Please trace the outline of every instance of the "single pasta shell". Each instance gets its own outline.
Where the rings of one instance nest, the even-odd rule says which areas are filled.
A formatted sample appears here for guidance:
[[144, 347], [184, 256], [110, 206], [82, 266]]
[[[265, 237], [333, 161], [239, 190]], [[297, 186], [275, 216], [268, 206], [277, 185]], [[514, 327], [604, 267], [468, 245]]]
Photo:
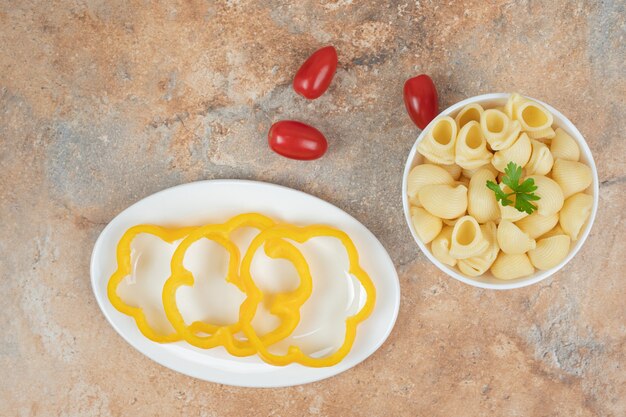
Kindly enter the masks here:
[[535, 139], [538, 140], [542, 139], [545, 140], [549, 140], [555, 136], [555, 132], [553, 128], [549, 127], [542, 130], [538, 131], [536, 131], [526, 132], [531, 139]]
[[475, 277], [482, 275], [489, 269], [495, 260], [499, 252], [499, 248], [496, 235], [496, 226], [494, 222], [488, 222], [480, 226], [483, 235], [489, 243], [488, 247], [482, 252], [475, 256], [465, 259], [458, 260], [458, 266], [461, 271], [468, 276]]
[[502, 220], [499, 224], [497, 230], [497, 238], [500, 249], [507, 254], [521, 254], [527, 252], [527, 251], [536, 247], [536, 241], [518, 227], [513, 223], [507, 220]]
[[503, 172], [510, 161], [522, 167], [526, 166], [531, 156], [531, 144], [527, 134], [523, 132], [511, 147], [498, 151], [493, 155], [492, 164], [498, 171]]
[[517, 112], [517, 106], [525, 100], [519, 93], [512, 93], [509, 97], [503, 111], [510, 119], [514, 120], [516, 116]]
[[522, 131], [521, 130], [521, 126], [519, 122], [515, 120], [511, 121], [509, 129], [507, 134], [503, 140], [497, 143], [490, 144], [493, 150], [502, 150], [507, 148], [511, 146], [517, 139]]
[[449, 116], [442, 116], [436, 120], [431, 128], [427, 133], [424, 139], [419, 143], [417, 148], [418, 152], [430, 160], [439, 164], [445, 164], [449, 165], [454, 163], [455, 149], [455, 143], [457, 135], [457, 126], [455, 121]]
[[462, 168], [459, 166], [455, 164], [446, 165], [442, 164], [436, 164], [426, 158], [425, 159], [425, 163], [432, 164], [434, 164], [442, 168], [448, 172], [452, 177], [454, 180], [458, 180], [462, 173]]
[[583, 226], [587, 221], [591, 212], [593, 204], [593, 197], [590, 195], [582, 193], [578, 193], [570, 197], [566, 200], [560, 213], [559, 223], [565, 233], [574, 241], [578, 240]]
[[491, 272], [496, 278], [504, 280], [510, 280], [530, 275], [534, 272], [534, 268], [530, 260], [526, 254], [509, 254], [502, 252], [500, 252], [497, 257], [491, 268]]
[[506, 137], [511, 120], [505, 113], [495, 109], [488, 109], [481, 114], [481, 128], [485, 137], [488, 138], [490, 143], [500, 141]]
[[560, 225], [561, 224], [557, 224], [556, 226], [546, 233], [541, 236], [541, 238], [545, 238], [559, 235], [563, 235], [566, 234], [565, 232]]
[[482, 169], [486, 169], [493, 173], [495, 177], [499, 172], [492, 164], [488, 164], [481, 167], [474, 169], [462, 169], [462, 175], [463, 177], [471, 179], [474, 174]]
[[558, 183], [548, 177], [537, 175], [532, 175], [527, 178], [532, 178], [537, 188], [534, 192], [535, 195], [539, 196], [539, 200], [533, 202], [537, 207], [537, 211], [544, 216], [549, 216], [559, 212], [563, 206], [564, 200], [563, 192]]
[[[461, 272], [466, 275], [472, 277], [478, 277], [484, 273], [481, 266], [471, 262], [465, 262], [469, 260], [459, 259], [458, 262], [458, 267]], [[474, 259], [473, 257], [469, 259]]]
[[518, 121], [513, 121], [504, 113], [496, 109], [488, 109], [490, 110], [485, 110], [481, 116], [481, 127], [483, 134], [490, 146], [494, 150], [501, 150], [510, 147], [518, 137], [522, 127]]
[[535, 249], [529, 251], [528, 255], [531, 262], [538, 270], [546, 270], [556, 266], [569, 254], [571, 238], [566, 235], [558, 235], [539, 240]]
[[561, 128], [556, 128], [555, 135], [551, 143], [550, 148], [553, 158], [574, 161], [579, 161], [580, 155], [580, 150], [578, 145], [574, 139]]
[[475, 121], [470, 121], [461, 129], [456, 140], [455, 151], [455, 163], [465, 169], [475, 169], [489, 163], [493, 155], [487, 149], [487, 143], [484, 137], [479, 123]]
[[553, 229], [559, 220], [559, 216], [557, 213], [547, 216], [542, 216], [536, 211], [531, 214], [532, 215], [527, 216], [522, 219], [515, 222], [516, 226], [523, 232], [527, 234], [531, 239], [536, 239]]
[[498, 219], [500, 215], [500, 211], [498, 205], [494, 192], [486, 186], [487, 181], [495, 182], [495, 175], [489, 169], [480, 169], [470, 180], [468, 190], [468, 214], [474, 217], [478, 222], [482, 224], [488, 221], [494, 221]]
[[529, 175], [546, 175], [551, 171], [554, 161], [552, 154], [545, 144], [537, 140], [534, 139], [530, 141], [532, 150], [530, 158], [525, 167], [526, 173]]
[[467, 187], [460, 185], [454, 186], [443, 184], [437, 185], [429, 185], [422, 187], [418, 193], [419, 200], [424, 208], [432, 214], [443, 219], [454, 219], [463, 215], [467, 209]]
[[453, 184], [455, 180], [447, 171], [438, 165], [428, 164], [420, 164], [411, 169], [407, 179], [407, 193], [410, 201], [413, 205], [420, 206], [418, 195], [419, 190], [425, 185], [440, 184]]
[[451, 256], [458, 259], [465, 259], [477, 255], [483, 251], [488, 247], [489, 243], [482, 234], [482, 231], [477, 221], [471, 216], [462, 216], [456, 223], [453, 229], [450, 251]]
[[455, 118], [456, 123], [459, 130], [465, 126], [468, 122], [473, 121], [480, 122], [481, 116], [484, 111], [483, 107], [479, 103], [474, 103], [465, 106], [457, 115]]
[[457, 262], [456, 258], [450, 256], [450, 251], [451, 239], [453, 228], [449, 226], [445, 226], [437, 237], [432, 241], [431, 246], [431, 251], [437, 260], [445, 264], [451, 266], [455, 266]]
[[412, 222], [415, 230], [422, 242], [426, 244], [432, 241], [440, 232], [442, 228], [442, 220], [438, 217], [434, 216], [422, 208], [420, 207], [412, 207], [410, 210]]
[[592, 181], [592, 171], [588, 166], [580, 162], [557, 159], [554, 164], [554, 167], [552, 171], [552, 179], [557, 182], [563, 191], [564, 198], [567, 198], [579, 192], [583, 191], [591, 185]]
[[553, 120], [553, 115], [542, 105], [530, 99], [525, 99], [517, 105], [515, 110], [516, 120], [520, 121], [521, 126], [523, 131], [527, 132], [529, 137], [534, 138], [551, 138], [555, 136], [555, 132], [552, 128]]
[[512, 205], [506, 206], [502, 206], [499, 202], [500, 214], [500, 220], [508, 220], [512, 222], [515, 222], [528, 216], [528, 213], [519, 211]]

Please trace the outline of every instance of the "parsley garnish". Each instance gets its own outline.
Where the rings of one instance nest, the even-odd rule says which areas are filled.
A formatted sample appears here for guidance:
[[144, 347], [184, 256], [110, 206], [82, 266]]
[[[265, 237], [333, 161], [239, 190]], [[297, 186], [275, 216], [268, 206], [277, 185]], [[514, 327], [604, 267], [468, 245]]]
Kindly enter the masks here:
[[[532, 178], [528, 178], [519, 185], [519, 181], [522, 174], [522, 167], [517, 165], [513, 162], [509, 162], [504, 172], [506, 175], [502, 177], [502, 182], [512, 190], [512, 193], [507, 193], [502, 190], [499, 185], [492, 181], [487, 181], [486, 186], [494, 192], [497, 200], [504, 206], [513, 205], [518, 211], [530, 214], [537, 209], [536, 205], [532, 204], [531, 201], [535, 201], [541, 198], [533, 193], [537, 188]], [[515, 201], [510, 199], [511, 196], [515, 196]]]

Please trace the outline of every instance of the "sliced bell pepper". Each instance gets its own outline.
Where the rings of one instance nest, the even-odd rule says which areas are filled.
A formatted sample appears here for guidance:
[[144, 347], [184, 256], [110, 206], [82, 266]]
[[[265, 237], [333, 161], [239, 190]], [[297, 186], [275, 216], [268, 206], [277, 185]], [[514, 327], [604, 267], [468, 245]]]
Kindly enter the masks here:
[[[275, 224], [273, 220], [256, 213], [248, 213], [234, 217], [225, 223], [202, 226], [192, 232], [180, 243], [171, 260], [171, 275], [164, 285], [162, 296], [164, 309], [169, 321], [185, 341], [199, 348], [210, 348], [221, 345], [225, 347], [230, 354], [237, 356], [247, 356], [255, 354], [257, 349], [250, 341], [237, 339], [236, 334], [242, 330], [241, 317], [253, 317], [260, 300], [247, 298], [240, 307], [240, 320], [234, 324], [223, 326], [197, 321], [187, 325], [176, 303], [176, 292], [181, 285], [193, 286], [194, 278], [191, 272], [184, 268], [183, 261], [186, 251], [193, 243], [202, 238], [209, 238], [227, 249], [230, 255], [228, 271], [226, 281], [235, 285], [245, 293], [246, 289], [242, 284], [239, 274], [239, 264], [240, 256], [238, 248], [229, 239], [230, 234], [236, 229], [244, 227], [253, 227], [262, 231]], [[269, 311], [281, 319], [280, 326], [259, 338], [265, 345], [270, 345], [288, 336], [295, 328], [299, 319], [299, 307], [310, 297], [311, 287], [311, 276], [305, 259], [293, 245], [284, 241], [270, 241], [266, 248], [266, 253], [273, 258], [283, 258], [292, 262], [300, 277], [300, 285], [294, 291], [275, 295], [269, 306]]]
[[144, 233], [156, 236], [168, 243], [172, 243], [183, 238], [197, 228], [195, 227], [189, 227], [172, 229], [151, 225], [137, 225], [127, 230], [119, 241], [116, 251], [117, 267], [116, 271], [111, 276], [107, 285], [107, 294], [111, 303], [118, 311], [129, 316], [133, 317], [141, 333], [149, 339], [159, 343], [166, 343], [181, 340], [181, 336], [175, 332], [168, 334], [164, 334], [154, 329], [150, 326], [142, 309], [138, 307], [127, 304], [117, 293], [117, 289], [122, 280], [132, 272], [131, 255], [131, 245], [136, 236]]
[[[370, 315], [374, 307], [376, 295], [375, 287], [366, 272], [360, 267], [358, 253], [354, 244], [347, 234], [331, 227], [318, 225], [301, 227], [285, 224], [276, 224], [271, 218], [255, 213], [249, 213], [236, 216], [222, 224], [211, 224], [206, 226], [171, 229], [150, 225], [141, 225], [130, 228], [122, 237], [117, 248], [117, 269], [110, 279], [107, 288], [109, 298], [116, 309], [134, 318], [140, 331], [149, 339], [160, 343], [173, 342], [183, 339], [196, 347], [209, 348], [222, 345], [234, 356], [247, 356], [257, 353], [267, 363], [280, 366], [296, 363], [312, 367], [325, 367], [337, 364], [348, 354], [354, 342], [358, 324]], [[336, 351], [324, 358], [315, 358], [303, 353], [298, 346], [290, 346], [284, 356], [269, 352], [269, 346], [289, 336], [295, 329], [300, 321], [300, 308], [312, 293], [312, 277], [306, 260], [297, 248], [286, 240], [304, 243], [313, 237], [334, 237], [342, 243], [348, 255], [350, 273], [359, 280], [366, 292], [367, 298], [365, 303], [357, 313], [347, 318], [344, 342]], [[194, 285], [194, 276], [182, 266], [186, 251], [196, 240], [207, 238], [223, 246], [229, 253], [229, 264], [226, 280], [236, 286], [247, 295], [240, 307], [238, 322], [224, 326], [198, 321], [186, 324], [176, 304], [176, 291], [182, 285]], [[171, 260], [171, 275], [164, 285], [162, 295], [164, 312], [177, 333], [163, 334], [150, 327], [141, 308], [126, 304], [117, 294], [117, 286], [131, 271], [131, 242], [140, 233], [152, 234], [169, 243], [182, 239]], [[250, 273], [251, 264], [255, 254], [262, 245], [268, 257], [286, 259], [293, 264], [301, 281], [295, 290], [267, 296], [256, 285]], [[259, 336], [251, 324], [261, 301], [266, 303], [270, 313], [280, 318], [280, 323], [274, 330]], [[231, 232], [242, 227], [258, 228], [261, 232], [253, 239], [240, 263], [239, 249], [230, 239]], [[237, 338], [242, 332], [246, 339]]]
[[[242, 305], [240, 317], [242, 324], [242, 329], [247, 338], [258, 351], [259, 356], [267, 363], [280, 366], [296, 363], [311, 367], [327, 367], [339, 363], [350, 351], [355, 339], [357, 326], [370, 315], [375, 305], [376, 291], [370, 276], [360, 267], [358, 252], [353, 242], [347, 234], [332, 227], [317, 225], [302, 227], [287, 225], [277, 225], [263, 231], [254, 238], [242, 260], [240, 275], [245, 291], [249, 295]], [[290, 346], [286, 354], [282, 355], [272, 354], [268, 349], [269, 344], [256, 334], [251, 322], [255, 314], [256, 308], [264, 295], [255, 284], [250, 272], [251, 263], [255, 253], [259, 247], [265, 243], [267, 250], [272, 251], [274, 245], [282, 239], [287, 239], [303, 243], [314, 237], [324, 236], [333, 237], [339, 240], [345, 248], [349, 258], [349, 271], [361, 284], [366, 292], [367, 298], [365, 303], [356, 314], [347, 318], [345, 336], [343, 343], [337, 350], [328, 356], [321, 358], [314, 358], [305, 354], [298, 346]], [[298, 310], [298, 316], [294, 315], [288, 323], [293, 332], [299, 321], [300, 317]], [[305, 301], [311, 293], [311, 287], [303, 288], [302, 296], [306, 295]], [[282, 306], [277, 303], [273, 308], [278, 309]], [[307, 271], [308, 266], [304, 260]]]

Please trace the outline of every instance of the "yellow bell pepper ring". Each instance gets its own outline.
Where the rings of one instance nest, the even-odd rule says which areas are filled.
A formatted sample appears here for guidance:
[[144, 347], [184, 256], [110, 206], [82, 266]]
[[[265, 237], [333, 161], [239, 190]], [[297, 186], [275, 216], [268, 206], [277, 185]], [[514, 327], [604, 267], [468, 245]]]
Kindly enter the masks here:
[[[347, 234], [331, 227], [318, 225], [301, 227], [285, 224], [276, 224], [272, 219], [257, 213], [246, 213], [234, 217], [222, 224], [211, 224], [200, 227], [189, 227], [170, 229], [152, 225], [135, 226], [126, 231], [118, 243], [116, 255], [118, 267], [108, 282], [107, 290], [110, 301], [117, 310], [134, 318], [138, 328], [148, 339], [160, 343], [166, 343], [184, 340], [197, 347], [204, 348], [224, 346], [229, 353], [236, 356], [248, 356], [257, 353], [266, 363], [279, 366], [297, 363], [312, 367], [325, 367], [337, 364], [349, 353], [356, 337], [356, 327], [372, 313], [375, 304], [376, 290], [368, 274], [361, 268], [356, 247]], [[290, 346], [285, 354], [279, 355], [269, 351], [268, 347], [288, 337], [296, 328], [300, 321], [300, 307], [311, 297], [313, 282], [308, 263], [300, 251], [289, 240], [302, 244], [313, 237], [333, 237], [339, 240], [345, 248], [349, 258], [349, 273], [357, 279], [365, 290], [367, 298], [364, 304], [357, 313], [347, 318], [344, 342], [336, 351], [324, 358], [314, 358], [303, 353], [298, 346]], [[186, 324], [176, 304], [176, 292], [181, 285], [194, 286], [194, 275], [183, 267], [183, 262], [186, 252], [193, 243], [202, 238], [210, 239], [225, 248], [230, 253], [226, 281], [238, 287], [246, 296], [239, 309], [239, 317], [236, 323], [222, 326], [201, 321]], [[171, 259], [171, 275], [164, 284], [162, 293], [163, 311], [176, 332], [164, 334], [150, 326], [142, 309], [125, 303], [117, 294], [117, 289], [122, 280], [132, 272], [131, 257], [131, 245], [134, 238], [141, 233], [152, 234], [169, 243], [181, 240]], [[250, 271], [254, 255], [262, 247], [270, 258], [287, 260], [293, 264], [299, 276], [299, 285], [295, 290], [271, 295], [264, 294], [256, 285]], [[251, 323], [261, 302], [266, 305], [270, 313], [280, 319], [280, 324], [273, 330], [262, 335], [257, 334]], [[261, 231], [250, 244], [241, 262], [239, 249], [230, 239], [231, 232], [244, 227], [252, 227]]]
[[[229, 265], [226, 281], [235, 285], [241, 290], [245, 292], [239, 277], [239, 250], [229, 239], [231, 233], [238, 228], [253, 227], [262, 231], [275, 224], [273, 220], [256, 213], [247, 213], [235, 217], [223, 224], [201, 226], [191, 233], [180, 243], [171, 259], [171, 275], [164, 285], [162, 296], [165, 313], [172, 325], [185, 341], [199, 348], [210, 348], [222, 345], [234, 356], [248, 356], [256, 353], [256, 349], [249, 340], [239, 340], [235, 336], [242, 328], [241, 320], [231, 325], [221, 326], [199, 321], [187, 325], [176, 303], [176, 291], [181, 285], [193, 286], [195, 277], [183, 267], [183, 259], [188, 248], [196, 241], [202, 238], [208, 238], [223, 246], [229, 253]], [[259, 338], [264, 343], [269, 345], [285, 338], [294, 330], [298, 320], [291, 319], [295, 316], [299, 317], [299, 308], [310, 295], [311, 277], [305, 259], [292, 244], [282, 241], [274, 241], [265, 249], [268, 256], [275, 258], [279, 257], [291, 261], [300, 276], [300, 286], [292, 292], [277, 294], [269, 306], [269, 311], [281, 319], [280, 326]], [[247, 298], [240, 307], [239, 316], [249, 317], [248, 311], [256, 309], [260, 300]]]
[[[240, 310], [240, 321], [244, 324], [250, 324], [255, 314], [259, 303], [264, 300], [267, 305], [269, 312], [279, 318], [282, 322], [275, 329], [259, 337], [259, 343], [266, 347], [274, 344], [289, 336], [296, 328], [300, 320], [300, 308], [312, 294], [312, 278], [308, 264], [305, 258], [295, 246], [280, 239], [270, 239], [265, 242], [264, 249], [268, 257], [275, 259], [286, 259], [292, 263], [300, 279], [298, 287], [292, 291], [275, 294], [269, 298], [259, 290], [248, 275], [248, 283], [244, 282], [244, 289], [247, 295]], [[253, 243], [254, 247], [250, 246], [242, 262], [240, 271], [249, 271], [253, 257], [260, 245], [259, 243]], [[253, 347], [256, 353], [256, 346], [248, 340], [248, 344]], [[253, 296], [247, 291], [251, 289], [255, 292]]]
[[[248, 339], [256, 348], [260, 357], [267, 363], [280, 366], [296, 363], [311, 367], [325, 367], [332, 366], [340, 362], [350, 351], [356, 337], [356, 329], [359, 323], [366, 319], [372, 312], [375, 304], [376, 294], [376, 289], [370, 277], [360, 266], [358, 252], [353, 242], [347, 234], [332, 227], [317, 225], [302, 227], [283, 225], [277, 225], [263, 231], [253, 239], [242, 261], [240, 275], [248, 297], [242, 305], [247, 304], [248, 308], [242, 308], [240, 319], [243, 324], [242, 330]], [[299, 347], [291, 345], [285, 355], [277, 355], [269, 352], [268, 345], [257, 334], [251, 324], [257, 305], [263, 298], [263, 294], [256, 286], [250, 272], [251, 263], [255, 252], [264, 242], [271, 252], [273, 246], [278, 239], [287, 239], [303, 243], [314, 237], [325, 237], [333, 237], [339, 240], [345, 248], [349, 258], [349, 271], [360, 283], [366, 291], [367, 298], [365, 303], [356, 314], [347, 318], [345, 336], [343, 343], [334, 353], [322, 358], [313, 358], [303, 353]], [[299, 320], [299, 315], [289, 322], [289, 327], [295, 329]], [[302, 294], [310, 293], [311, 288], [305, 288]], [[274, 308], [279, 309], [281, 304], [277, 304]]]
[[164, 334], [151, 327], [142, 309], [128, 304], [121, 299], [117, 293], [117, 288], [124, 278], [132, 273], [131, 254], [131, 245], [136, 236], [140, 234], [150, 234], [159, 238], [168, 243], [172, 243], [183, 238], [192, 232], [197, 227], [189, 227], [172, 229], [151, 225], [137, 225], [127, 230], [122, 237], [117, 246], [116, 253], [117, 269], [111, 276], [107, 285], [107, 294], [111, 303], [116, 309], [122, 313], [132, 317], [141, 333], [150, 340], [160, 343], [167, 343], [181, 340], [181, 336], [176, 332], [168, 334]]
[[201, 348], [210, 348], [228, 343], [228, 339], [240, 330], [240, 324], [224, 326], [208, 325], [203, 328], [196, 326], [195, 330], [210, 334], [206, 336], [199, 336], [187, 326], [181, 313], [176, 303], [176, 290], [183, 285], [192, 286], [194, 282], [193, 274], [184, 268], [183, 261], [186, 251], [192, 243], [201, 238], [207, 238], [224, 247], [229, 253], [228, 269], [226, 281], [234, 284], [238, 281], [239, 253], [239, 248], [220, 232], [221, 225], [208, 225], [198, 229], [182, 241], [172, 256], [171, 265], [171, 274], [164, 285], [162, 295], [163, 306], [168, 319], [180, 336], [191, 344]]

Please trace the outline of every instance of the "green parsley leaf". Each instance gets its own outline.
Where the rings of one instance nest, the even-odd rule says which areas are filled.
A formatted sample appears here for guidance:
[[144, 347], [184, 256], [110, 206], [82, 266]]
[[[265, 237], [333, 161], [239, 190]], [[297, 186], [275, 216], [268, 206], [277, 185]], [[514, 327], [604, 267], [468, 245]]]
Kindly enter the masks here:
[[515, 207], [518, 211], [523, 212], [530, 214], [536, 209], [536, 206], [529, 201], [534, 201], [539, 200], [539, 197], [533, 194], [516, 194]]
[[494, 192], [496, 196], [496, 201], [501, 201], [503, 206], [507, 206], [513, 204], [513, 201], [507, 198], [512, 194], [508, 194], [503, 191], [499, 186], [499, 185], [491, 181], [487, 181], [486, 186]]
[[519, 180], [521, 176], [522, 172], [522, 167], [517, 165], [510, 161], [504, 171], [505, 175], [502, 179], [502, 182], [506, 185], [512, 190], [515, 190], [518, 186]]
[[[522, 173], [522, 167], [517, 165], [513, 162], [509, 162], [506, 168], [501, 182], [510, 188], [512, 192], [507, 193], [501, 189], [499, 185], [492, 181], [487, 181], [486, 186], [494, 192], [497, 201], [500, 201], [503, 206], [513, 205], [519, 211], [531, 214], [538, 208], [530, 201], [536, 201], [541, 198], [533, 193], [537, 188], [532, 178], [528, 178], [521, 183], [519, 183]], [[511, 195], [515, 197], [515, 200], [510, 199]]]
[[523, 183], [518, 186], [516, 190], [517, 192], [530, 193], [536, 190], [538, 188], [537, 187], [534, 183], [534, 179], [530, 178], [527, 178]]

